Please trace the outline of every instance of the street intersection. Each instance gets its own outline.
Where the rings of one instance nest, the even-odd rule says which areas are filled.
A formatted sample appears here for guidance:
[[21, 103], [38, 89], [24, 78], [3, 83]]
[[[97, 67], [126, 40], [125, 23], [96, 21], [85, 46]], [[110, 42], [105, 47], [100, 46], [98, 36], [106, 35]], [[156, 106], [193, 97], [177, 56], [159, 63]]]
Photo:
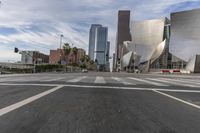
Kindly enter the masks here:
[[102, 132], [111, 133], [119, 133], [123, 132], [130, 133], [134, 132], [139, 133], [149, 132], [156, 133], [195, 133], [200, 131], [200, 75], [172, 75], [150, 74], [137, 74], [115, 73], [45, 73], [41, 74], [7, 75], [0, 75], [0, 133], [67, 133], [65, 132], [74, 133]]

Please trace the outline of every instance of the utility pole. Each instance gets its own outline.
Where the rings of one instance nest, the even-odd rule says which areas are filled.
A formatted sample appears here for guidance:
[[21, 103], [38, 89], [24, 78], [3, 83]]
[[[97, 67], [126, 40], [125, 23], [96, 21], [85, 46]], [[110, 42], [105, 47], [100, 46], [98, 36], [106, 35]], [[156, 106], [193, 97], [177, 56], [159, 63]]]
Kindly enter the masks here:
[[136, 59], [136, 43], [134, 46], [134, 50], [133, 57], [134, 61], [133, 68], [134, 66], [133, 71], [135, 74], [135, 67], [136, 63], [135, 65]]
[[61, 65], [61, 61], [62, 51], [62, 39], [64, 36], [62, 33], [60, 36], [60, 63]]
[[62, 33], [60, 36], [60, 50], [62, 47], [62, 39], [64, 36]]

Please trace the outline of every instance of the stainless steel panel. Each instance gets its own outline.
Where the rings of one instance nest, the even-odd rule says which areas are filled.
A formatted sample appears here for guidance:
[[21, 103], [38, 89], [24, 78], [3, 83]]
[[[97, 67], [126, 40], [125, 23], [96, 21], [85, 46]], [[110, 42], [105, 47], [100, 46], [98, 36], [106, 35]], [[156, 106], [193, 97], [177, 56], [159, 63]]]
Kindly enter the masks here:
[[186, 61], [189, 61], [189, 59], [197, 54], [200, 54], [200, 9], [196, 9], [194, 10], [186, 11], [174, 13], [171, 14], [171, 33], [170, 48], [170, 52], [179, 58], [180, 58]]
[[151, 62], [153, 62], [159, 58], [162, 54], [166, 46], [166, 40], [163, 41], [163, 42], [158, 45], [156, 49], [152, 55], [151, 60]]
[[153, 53], [161, 42], [163, 42], [164, 29], [165, 23], [165, 18], [161, 19], [159, 19], [140, 21], [132, 21], [131, 25], [132, 43], [132, 48], [130, 49], [135, 49], [136, 53], [141, 56], [141, 62], [144, 62], [150, 60]]

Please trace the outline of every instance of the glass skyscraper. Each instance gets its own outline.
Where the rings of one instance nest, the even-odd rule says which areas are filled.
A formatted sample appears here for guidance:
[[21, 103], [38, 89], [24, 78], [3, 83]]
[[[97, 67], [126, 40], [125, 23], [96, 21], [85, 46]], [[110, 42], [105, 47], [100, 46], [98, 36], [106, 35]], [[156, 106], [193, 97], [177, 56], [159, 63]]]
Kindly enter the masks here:
[[106, 60], [107, 48], [108, 32], [108, 28], [98, 24], [92, 24], [90, 29], [89, 44], [89, 57], [99, 65], [101, 66], [99, 67], [105, 67], [106, 63], [107, 63]]

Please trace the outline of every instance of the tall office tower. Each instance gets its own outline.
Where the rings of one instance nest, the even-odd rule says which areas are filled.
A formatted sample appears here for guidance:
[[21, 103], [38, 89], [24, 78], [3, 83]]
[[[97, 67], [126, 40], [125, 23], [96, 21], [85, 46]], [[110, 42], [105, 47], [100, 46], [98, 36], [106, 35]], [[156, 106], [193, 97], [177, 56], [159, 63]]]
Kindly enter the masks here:
[[108, 40], [106, 48], [106, 70], [109, 71], [110, 71], [110, 64], [109, 60], [110, 56], [110, 42]]
[[108, 31], [107, 27], [98, 27], [96, 30], [95, 46], [94, 56], [95, 62], [96, 60], [98, 64], [101, 65], [105, 65], [106, 63], [106, 53], [107, 39], [107, 35]]
[[98, 24], [92, 24], [90, 31], [89, 46], [89, 57], [99, 65], [100, 69], [105, 70], [106, 64], [106, 56], [107, 44], [108, 28]]
[[94, 57], [95, 46], [96, 32], [98, 27], [102, 27], [102, 25], [98, 24], [92, 24], [90, 29], [89, 40], [89, 48], [88, 52], [90, 59], [94, 61], [95, 60]]
[[117, 61], [121, 59], [123, 55], [122, 56], [121, 50], [123, 46], [123, 42], [126, 41], [131, 41], [130, 26], [130, 11], [126, 10], [120, 10], [118, 13], [118, 19], [117, 34], [116, 44], [116, 48], [115, 55], [116, 53], [116, 57], [115, 61], [116, 60], [115, 64], [117, 65]]

